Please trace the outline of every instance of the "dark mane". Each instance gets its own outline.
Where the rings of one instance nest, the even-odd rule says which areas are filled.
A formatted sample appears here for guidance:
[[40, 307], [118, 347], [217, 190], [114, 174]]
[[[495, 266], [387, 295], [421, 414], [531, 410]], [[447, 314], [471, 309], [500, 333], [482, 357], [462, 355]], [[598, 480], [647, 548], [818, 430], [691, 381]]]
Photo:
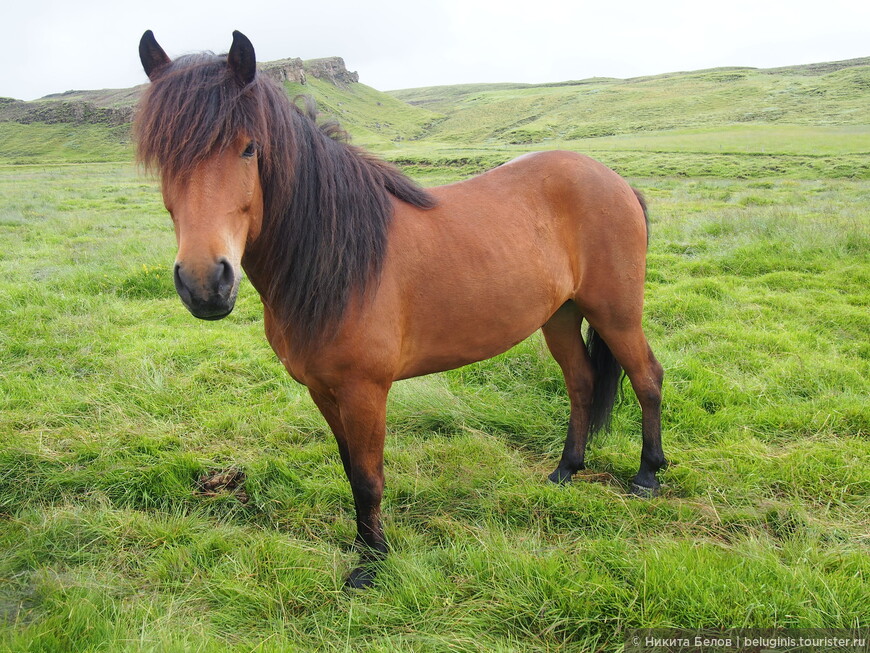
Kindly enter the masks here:
[[392, 165], [343, 141], [343, 132], [334, 124], [317, 126], [312, 103], [301, 110], [273, 80], [259, 74], [251, 84], [241, 87], [229, 70], [225, 56], [206, 54], [182, 56], [170, 64], [145, 91], [137, 111], [135, 132], [139, 159], [166, 178], [185, 179], [200, 162], [229, 146], [242, 131], [256, 142], [264, 202], [263, 228], [259, 237], [245, 256], [244, 264], [270, 272], [268, 286], [257, 288], [279, 320], [291, 329], [294, 340], [303, 346], [334, 331], [352, 298], [364, 296], [366, 289], [377, 280], [387, 249], [387, 236], [395, 198], [422, 208], [434, 207], [434, 199]]

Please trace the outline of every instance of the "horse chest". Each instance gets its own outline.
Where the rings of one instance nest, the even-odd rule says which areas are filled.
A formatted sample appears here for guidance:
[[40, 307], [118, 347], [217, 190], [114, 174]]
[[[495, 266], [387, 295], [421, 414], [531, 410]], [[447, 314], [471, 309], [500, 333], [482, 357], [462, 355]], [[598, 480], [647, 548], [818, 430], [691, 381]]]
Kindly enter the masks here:
[[306, 366], [302, 357], [292, 350], [287, 336], [279, 326], [268, 307], [264, 303], [264, 326], [267, 339], [275, 353], [291, 377], [296, 381], [304, 385], [309, 385], [307, 381]]

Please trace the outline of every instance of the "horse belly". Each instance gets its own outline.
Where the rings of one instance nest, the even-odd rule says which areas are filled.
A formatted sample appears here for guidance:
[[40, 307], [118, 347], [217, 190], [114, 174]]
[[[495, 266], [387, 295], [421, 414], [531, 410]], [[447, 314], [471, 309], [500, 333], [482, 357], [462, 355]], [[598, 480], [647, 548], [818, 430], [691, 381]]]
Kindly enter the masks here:
[[534, 265], [527, 259], [520, 270], [477, 268], [471, 276], [449, 275], [450, 281], [439, 282], [433, 275], [428, 278], [424, 289], [417, 289], [407, 307], [402, 348], [402, 366], [397, 378], [406, 378], [454, 368], [493, 357], [511, 348], [538, 330], [571, 295], [572, 283], [568, 274], [556, 274], [545, 264]]

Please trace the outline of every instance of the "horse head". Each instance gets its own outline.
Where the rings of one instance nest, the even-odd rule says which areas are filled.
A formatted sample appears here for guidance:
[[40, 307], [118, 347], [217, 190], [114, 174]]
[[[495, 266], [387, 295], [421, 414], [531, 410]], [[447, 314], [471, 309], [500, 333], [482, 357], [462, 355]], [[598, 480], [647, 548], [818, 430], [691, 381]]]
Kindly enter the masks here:
[[142, 37], [139, 48], [141, 62], [152, 84], [143, 101], [144, 126], [140, 134], [140, 155], [157, 161], [161, 171], [163, 199], [174, 225], [178, 248], [174, 269], [174, 282], [179, 296], [192, 314], [200, 319], [215, 320], [227, 316], [233, 309], [241, 276], [241, 262], [247, 245], [259, 235], [263, 217], [263, 196], [260, 179], [259, 147], [253, 135], [236, 113], [227, 107], [239, 101], [256, 77], [255, 53], [251, 42], [239, 31], [233, 32], [233, 43], [226, 57], [183, 57], [173, 63], [148, 30]]

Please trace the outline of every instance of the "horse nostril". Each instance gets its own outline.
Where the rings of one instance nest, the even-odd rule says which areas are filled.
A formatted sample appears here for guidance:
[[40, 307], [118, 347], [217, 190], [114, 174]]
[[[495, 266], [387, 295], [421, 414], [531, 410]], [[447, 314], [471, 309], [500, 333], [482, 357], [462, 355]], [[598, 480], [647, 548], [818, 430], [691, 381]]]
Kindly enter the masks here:
[[186, 304], [190, 304], [192, 297], [191, 292], [185, 282], [182, 275], [180, 263], [176, 263], [174, 267], [174, 282], [177, 293]]
[[215, 280], [217, 285], [218, 291], [220, 295], [229, 295], [233, 288], [235, 283], [235, 276], [232, 264], [226, 258], [220, 258], [217, 264], [215, 272]]

